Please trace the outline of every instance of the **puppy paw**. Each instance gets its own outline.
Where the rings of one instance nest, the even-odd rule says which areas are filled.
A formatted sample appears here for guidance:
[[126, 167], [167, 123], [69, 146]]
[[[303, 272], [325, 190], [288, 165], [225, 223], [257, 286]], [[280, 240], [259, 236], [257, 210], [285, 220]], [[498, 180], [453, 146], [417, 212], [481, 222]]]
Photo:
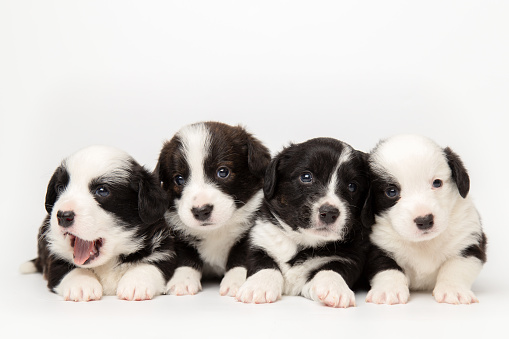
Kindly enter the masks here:
[[221, 282], [220, 287], [220, 296], [230, 296], [235, 297], [239, 289], [246, 280], [247, 270], [243, 267], [236, 267], [229, 270], [225, 275]]
[[201, 272], [198, 271], [190, 267], [180, 267], [176, 269], [174, 274], [172, 278], [168, 283], [166, 288], [167, 294], [177, 295], [178, 296], [189, 295], [193, 295], [198, 293], [202, 288], [200, 280], [201, 280]]
[[371, 290], [367, 293], [366, 302], [378, 304], [386, 304], [390, 305], [397, 304], [404, 304], [408, 302], [410, 294], [406, 278], [402, 272], [395, 270], [388, 270], [379, 273], [371, 280]]
[[277, 301], [281, 296], [284, 282], [283, 277], [280, 271], [273, 269], [264, 269], [249, 277], [246, 281], [240, 288], [235, 296], [236, 300], [246, 303], [254, 303], [258, 304], [265, 303], [271, 303]]
[[433, 294], [437, 302], [441, 303], [456, 304], [465, 304], [478, 303], [479, 301], [473, 292], [468, 288], [451, 283], [445, 283], [437, 283], [433, 292]]
[[80, 268], [76, 268], [67, 274], [55, 290], [59, 295], [63, 296], [64, 300], [77, 302], [82, 301], [92, 301], [101, 299], [103, 292], [102, 286], [95, 275], [91, 271]]
[[337, 273], [333, 271], [321, 271], [315, 275], [315, 276], [309, 283], [309, 297], [313, 300], [320, 302], [330, 307], [342, 308], [346, 308], [351, 306], [355, 306], [355, 296], [342, 277]]
[[151, 300], [154, 296], [162, 293], [164, 289], [164, 279], [160, 271], [154, 266], [146, 264], [141, 264], [128, 270], [120, 280], [117, 287], [117, 295], [119, 299], [131, 301]]

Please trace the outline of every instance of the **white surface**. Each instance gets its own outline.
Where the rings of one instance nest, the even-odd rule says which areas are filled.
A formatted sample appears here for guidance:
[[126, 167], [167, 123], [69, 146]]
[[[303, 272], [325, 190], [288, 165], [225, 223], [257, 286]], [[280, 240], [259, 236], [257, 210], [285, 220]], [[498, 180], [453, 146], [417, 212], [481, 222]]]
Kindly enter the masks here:
[[[2, 243], [0, 254], [2, 271], [0, 311], [0, 331], [22, 335], [41, 332], [52, 337], [103, 337], [120, 333], [127, 337], [180, 337], [202, 333], [203, 337], [254, 337], [283, 335], [287, 337], [345, 336], [359, 333], [381, 337], [423, 337], [447, 335], [458, 337], [490, 337], [507, 327], [509, 293], [507, 200], [507, 122], [502, 120], [509, 112], [509, 4], [503, 1], [343, 2], [256, 1], [249, 3], [238, 1], [138, 1], [4, 1], [0, 5], [0, 149], [2, 188], [0, 196]], [[463, 159], [471, 175], [472, 195], [481, 214], [489, 242], [488, 262], [473, 286], [481, 304], [466, 306], [439, 305], [428, 293], [413, 294], [407, 306], [379, 306], [364, 303], [365, 294], [357, 294], [357, 307], [344, 310], [330, 309], [300, 297], [286, 297], [272, 305], [243, 305], [228, 297], [220, 297], [218, 283], [205, 284], [203, 293], [189, 297], [162, 296], [148, 302], [125, 302], [109, 296], [98, 302], [74, 304], [48, 292], [41, 275], [19, 275], [18, 266], [36, 255], [36, 234], [45, 213], [43, 204], [47, 182], [62, 158], [89, 144], [108, 144], [124, 149], [149, 168], [154, 168], [162, 142], [185, 124], [204, 119], [244, 125], [276, 152], [290, 141], [298, 142], [317, 136], [337, 137], [366, 152], [381, 138], [400, 132], [425, 134], [444, 146], [450, 145]]]

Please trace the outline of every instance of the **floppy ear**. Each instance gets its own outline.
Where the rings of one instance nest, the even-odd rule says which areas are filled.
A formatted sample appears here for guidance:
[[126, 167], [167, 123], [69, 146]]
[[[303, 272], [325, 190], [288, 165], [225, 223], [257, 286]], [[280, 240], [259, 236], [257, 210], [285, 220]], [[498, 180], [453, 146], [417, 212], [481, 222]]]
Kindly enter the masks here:
[[275, 157], [269, 164], [266, 171], [265, 175], [263, 191], [266, 199], [271, 199], [273, 196], [275, 192], [275, 187], [277, 183], [277, 168], [281, 159], [281, 153]]
[[469, 176], [466, 169], [463, 164], [459, 156], [448, 147], [444, 149], [448, 164], [451, 169], [452, 173], [452, 177], [457, 186], [459, 193], [465, 199], [469, 191], [470, 185], [470, 181]]
[[361, 213], [361, 222], [363, 226], [369, 229], [370, 228], [374, 225], [375, 221], [375, 217], [374, 216], [372, 203], [373, 203], [371, 196], [372, 196], [371, 189], [371, 185], [370, 185]]
[[140, 169], [140, 179], [138, 185], [138, 212], [142, 221], [147, 224], [151, 224], [164, 217], [165, 212], [168, 204], [167, 196], [155, 176], [151, 174], [143, 168]]
[[170, 172], [168, 164], [171, 158], [171, 156], [175, 151], [176, 147], [176, 143], [173, 139], [170, 141], [165, 143], [162, 148], [159, 157], [156, 167], [153, 172], [159, 183], [162, 183], [164, 189], [167, 190], [169, 187], [170, 183], [173, 179], [169, 177]]
[[271, 156], [269, 150], [257, 139], [251, 135], [248, 135], [247, 139], [248, 161], [248, 165], [250, 172], [254, 174], [256, 177], [263, 178], [268, 165], [270, 164]]
[[45, 200], [45, 208], [49, 215], [50, 214], [51, 214], [53, 206], [55, 203], [57, 195], [56, 184], [57, 178], [60, 168], [60, 167], [55, 170], [55, 171], [52, 176], [52, 177], [49, 182], [47, 188]]

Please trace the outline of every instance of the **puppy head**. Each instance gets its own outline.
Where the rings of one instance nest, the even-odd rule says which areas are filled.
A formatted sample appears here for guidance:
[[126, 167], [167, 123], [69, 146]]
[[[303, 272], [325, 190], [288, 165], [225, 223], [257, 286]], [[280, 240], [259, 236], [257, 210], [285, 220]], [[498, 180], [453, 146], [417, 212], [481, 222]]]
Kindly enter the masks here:
[[422, 241], [432, 239], [444, 231], [447, 227], [451, 212], [458, 199], [466, 198], [469, 190], [469, 179], [468, 174], [459, 157], [449, 148], [443, 149], [431, 140], [424, 137], [413, 135], [399, 135], [383, 141], [370, 154], [370, 166], [373, 172], [372, 192], [374, 213], [377, 219], [377, 223], [389, 223], [399, 235], [405, 239], [412, 241]]
[[103, 146], [92, 146], [79, 151], [64, 160], [54, 173], [48, 185], [45, 205], [50, 218], [50, 227], [48, 236], [51, 251], [60, 257], [82, 267], [94, 267], [99, 266], [120, 255], [125, 255], [136, 251], [143, 239], [138, 236], [142, 230], [162, 218], [167, 204], [165, 194], [154, 177], [127, 154], [117, 149]]
[[342, 240], [355, 227], [360, 225], [360, 216], [369, 189], [367, 162], [363, 153], [355, 150], [347, 144], [337, 140], [328, 138], [317, 138], [298, 144], [291, 145], [283, 150], [273, 159], [267, 171], [264, 188], [265, 198], [276, 218], [282, 223], [283, 227], [301, 243], [311, 245], [325, 241]]
[[239, 126], [231, 126], [216, 122], [203, 122], [183, 127], [169, 142], [163, 146], [156, 170], [163, 187], [170, 197], [169, 210], [173, 218], [177, 218], [188, 228], [202, 230], [211, 230], [219, 228], [237, 215], [262, 187], [264, 172], [270, 160], [270, 154], [267, 148], [243, 128]]

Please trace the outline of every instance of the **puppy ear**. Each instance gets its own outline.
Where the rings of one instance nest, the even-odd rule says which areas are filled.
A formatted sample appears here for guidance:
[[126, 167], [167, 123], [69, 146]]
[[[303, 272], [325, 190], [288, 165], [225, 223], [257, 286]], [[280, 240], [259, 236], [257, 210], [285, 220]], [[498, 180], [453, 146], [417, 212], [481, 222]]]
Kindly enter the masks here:
[[48, 184], [46, 193], [45, 202], [45, 208], [49, 215], [50, 214], [51, 214], [54, 203], [55, 205], [57, 194], [56, 183], [58, 174], [61, 169], [60, 170], [60, 167], [55, 170]]
[[248, 135], [247, 141], [248, 159], [248, 165], [250, 172], [254, 174], [256, 177], [263, 178], [268, 165], [269, 165], [271, 158], [268, 148], [263, 145], [260, 141], [251, 135]]
[[277, 168], [279, 164], [281, 157], [282, 156], [278, 155], [270, 162], [267, 168], [265, 175], [263, 191], [266, 199], [271, 199], [273, 196], [275, 192], [275, 187], [277, 183]]
[[164, 214], [168, 205], [167, 195], [161, 187], [156, 177], [152, 175], [142, 167], [140, 166], [139, 172], [138, 193], [138, 212], [142, 221], [147, 224], [151, 224], [164, 217]]
[[173, 139], [170, 141], [165, 143], [162, 148], [159, 157], [158, 162], [154, 171], [154, 174], [160, 184], [162, 183], [164, 189], [167, 190], [169, 187], [172, 178], [169, 177], [170, 172], [169, 168], [169, 164], [177, 146], [176, 147], [176, 143]]
[[463, 164], [459, 156], [448, 147], [444, 149], [444, 150], [449, 166], [452, 172], [452, 177], [456, 184], [459, 192], [462, 197], [465, 199], [469, 191], [470, 185], [470, 181], [469, 176], [466, 169]]

